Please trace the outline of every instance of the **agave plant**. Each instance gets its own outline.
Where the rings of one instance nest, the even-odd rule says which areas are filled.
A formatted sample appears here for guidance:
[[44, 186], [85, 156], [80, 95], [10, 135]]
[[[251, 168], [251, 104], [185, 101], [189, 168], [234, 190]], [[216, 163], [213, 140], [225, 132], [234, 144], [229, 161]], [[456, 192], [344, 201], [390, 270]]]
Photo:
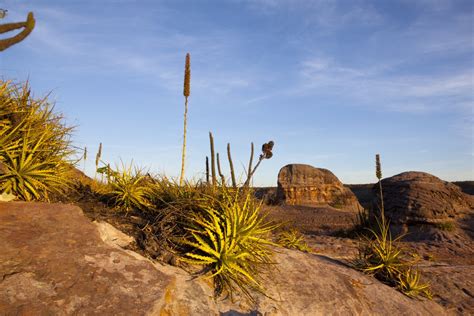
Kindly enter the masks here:
[[238, 191], [235, 195], [225, 194], [221, 200], [217, 202], [218, 207], [209, 206], [217, 201], [212, 201], [202, 206], [202, 212], [196, 212], [191, 215], [190, 225], [185, 229], [189, 232], [189, 236], [181, 241], [182, 245], [188, 246], [190, 250], [183, 255], [182, 261], [203, 266], [203, 268], [198, 274], [212, 278], [214, 282], [215, 295], [219, 296], [225, 292], [231, 296], [235, 290], [240, 289], [248, 299], [253, 300], [252, 291], [264, 292], [264, 288], [260, 278], [261, 269], [263, 265], [267, 265], [271, 263], [272, 250], [268, 247], [273, 244], [268, 238], [268, 234], [273, 230], [275, 226], [265, 222], [265, 218], [259, 216], [260, 205], [255, 206], [249, 193], [242, 204]]

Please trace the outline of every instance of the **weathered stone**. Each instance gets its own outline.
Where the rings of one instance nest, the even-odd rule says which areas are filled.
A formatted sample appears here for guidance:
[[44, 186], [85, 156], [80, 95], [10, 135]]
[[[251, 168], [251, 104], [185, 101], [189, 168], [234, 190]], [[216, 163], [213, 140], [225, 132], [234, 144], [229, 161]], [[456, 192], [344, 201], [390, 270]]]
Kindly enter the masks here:
[[183, 270], [175, 267], [153, 263], [134, 252], [118, 247], [107, 234], [99, 234], [97, 227], [86, 219], [79, 208], [69, 205], [10, 202], [0, 204], [0, 243], [2, 247], [0, 254], [0, 315], [7, 315], [181, 315], [248, 315], [251, 311], [265, 315], [333, 315], [337, 314], [360, 315], [446, 315], [445, 309], [433, 302], [413, 300], [374, 279], [336, 261], [321, 256], [283, 249], [279, 249], [275, 257], [277, 272], [265, 275], [265, 285], [270, 298], [260, 295], [255, 305], [249, 305], [237, 297], [235, 302], [213, 299], [209, 280], [193, 279]]
[[107, 244], [116, 247], [124, 248], [131, 244], [134, 240], [134, 238], [125, 234], [110, 224], [106, 222], [100, 222], [94, 221], [93, 223], [96, 225], [101, 239]]
[[[382, 185], [384, 201], [384, 207], [386, 216], [390, 218], [393, 224], [434, 224], [450, 221], [463, 214], [466, 214], [474, 210], [474, 197], [467, 194], [463, 193], [459, 187], [453, 184], [442, 180], [428, 173], [409, 171], [382, 180]], [[378, 203], [378, 193], [379, 189], [378, 185], [374, 185], [373, 190], [377, 197], [374, 200], [374, 208]]]
[[165, 293], [165, 288], [174, 278], [154, 268], [152, 264], [145, 260], [139, 260], [121, 249], [106, 245], [101, 239], [96, 227], [83, 214], [80, 208], [70, 205], [16, 202], [0, 203], [0, 315], [145, 315]]
[[278, 177], [277, 200], [285, 202], [290, 205], [316, 205], [327, 204], [336, 208], [356, 211], [362, 208], [354, 194], [340, 182], [338, 178], [329, 170], [320, 168], [316, 168], [309, 165], [299, 164], [289, 164], [280, 169]]

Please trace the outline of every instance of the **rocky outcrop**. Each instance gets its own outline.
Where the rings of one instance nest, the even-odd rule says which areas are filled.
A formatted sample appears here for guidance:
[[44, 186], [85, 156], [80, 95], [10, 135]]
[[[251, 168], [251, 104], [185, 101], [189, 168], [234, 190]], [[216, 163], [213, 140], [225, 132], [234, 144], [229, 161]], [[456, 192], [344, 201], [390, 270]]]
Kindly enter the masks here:
[[[382, 180], [385, 213], [391, 220], [393, 224], [435, 224], [449, 221], [456, 217], [474, 211], [474, 200], [473, 196], [463, 193], [459, 187], [451, 183], [442, 180], [428, 173], [409, 171]], [[378, 197], [378, 185], [374, 185], [373, 191]], [[378, 202], [377, 197], [374, 200], [374, 207]]]
[[201, 279], [193, 279], [183, 270], [175, 267], [154, 263], [131, 251], [122, 249], [130, 240], [111, 226], [99, 223], [95, 225], [85, 218], [79, 208], [70, 205], [10, 202], [1, 202], [0, 207], [0, 241], [2, 248], [0, 255], [0, 315], [229, 315], [250, 315], [260, 313], [264, 315], [325, 315], [332, 314], [379, 315], [445, 315], [445, 310], [435, 302], [413, 300], [368, 276], [326, 257], [283, 249], [279, 249], [275, 257], [277, 271], [265, 275], [267, 292], [270, 297], [258, 296], [256, 304], [249, 306], [237, 297], [234, 303], [227, 299], [215, 301], [208, 281]]
[[341, 183], [337, 177], [329, 170], [320, 168], [316, 168], [309, 165], [299, 164], [289, 164], [280, 169], [278, 177], [277, 200], [285, 202], [290, 205], [316, 205], [327, 204], [336, 208], [356, 211], [362, 208], [353, 193]]
[[2, 247], [0, 254], [0, 315], [143, 315], [155, 305], [165, 294], [165, 288], [174, 278], [156, 269], [147, 260], [139, 260], [119, 248], [108, 245], [101, 240], [98, 230], [83, 214], [81, 209], [70, 205], [16, 202], [0, 203], [0, 243]]

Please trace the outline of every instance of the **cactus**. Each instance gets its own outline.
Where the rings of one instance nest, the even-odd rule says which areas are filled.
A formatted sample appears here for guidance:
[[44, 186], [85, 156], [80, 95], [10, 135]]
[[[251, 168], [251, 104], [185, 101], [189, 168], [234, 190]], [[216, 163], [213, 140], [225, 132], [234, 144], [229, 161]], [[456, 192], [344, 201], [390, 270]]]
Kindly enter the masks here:
[[83, 158], [84, 164], [84, 168], [83, 170], [85, 174], [86, 163], [87, 157], [87, 147], [85, 147], [84, 150]]
[[227, 152], [230, 169], [231, 175], [232, 184], [233, 188], [236, 188], [237, 186], [235, 176], [234, 168], [232, 160], [230, 147], [230, 143], [228, 143], [227, 146]]
[[190, 67], [190, 55], [191, 54], [187, 53], [185, 63], [184, 86], [183, 90], [183, 94], [185, 98], [184, 124], [183, 138], [182, 157], [181, 173], [180, 178], [179, 185], [181, 186], [183, 185], [185, 168], [185, 164], [186, 142], [186, 134], [187, 120], [188, 102], [188, 98], [190, 94], [190, 78], [191, 74]]
[[218, 152], [216, 156], [217, 162], [217, 166], [219, 175], [221, 179], [221, 185], [225, 186], [225, 178], [221, 170], [219, 155], [219, 154]]
[[94, 178], [96, 178], [98, 166], [99, 164], [102, 152], [102, 143], [100, 143], [98, 151], [96, 155], [96, 158], [95, 162], [96, 168], [95, 168], [96, 170]]
[[5, 24], [0, 24], [0, 33], [6, 33], [17, 29], [24, 28], [21, 32], [14, 36], [10, 38], [2, 39], [0, 41], [0, 51], [3, 51], [15, 44], [19, 43], [23, 40], [31, 33], [35, 26], [35, 20], [32, 12], [29, 12], [27, 18], [26, 22], [9, 23]]
[[206, 158], [206, 182], [209, 186], [210, 177], [209, 179], [209, 159], [207, 155]]
[[215, 159], [214, 148], [214, 143], [213, 136], [211, 132], [209, 132], [210, 143], [211, 157], [211, 167], [212, 185], [215, 186], [216, 186], [217, 181], [216, 178]]
[[252, 168], [254, 153], [254, 145], [252, 141], [251, 144], [251, 151], [250, 158], [248, 166], [247, 178], [244, 184], [244, 187], [248, 186], [250, 181]]

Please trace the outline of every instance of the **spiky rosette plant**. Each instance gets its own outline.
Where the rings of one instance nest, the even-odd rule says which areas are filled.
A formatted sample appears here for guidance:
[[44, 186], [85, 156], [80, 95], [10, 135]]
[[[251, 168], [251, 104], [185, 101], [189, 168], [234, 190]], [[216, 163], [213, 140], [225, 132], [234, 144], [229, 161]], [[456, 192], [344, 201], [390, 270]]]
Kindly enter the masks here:
[[[64, 157], [60, 155], [52, 156], [45, 159], [42, 158], [41, 148], [47, 140], [45, 136], [36, 139], [28, 133], [23, 138], [19, 149], [8, 149], [8, 146], [0, 146], [0, 152], [1, 156], [0, 165], [0, 192], [8, 194], [12, 194], [25, 201], [38, 200], [49, 200], [49, 193], [54, 193], [61, 194], [70, 184], [67, 174], [70, 168], [64, 161]], [[46, 131], [43, 136], [47, 135]]]
[[398, 284], [397, 288], [403, 293], [408, 296], [412, 298], [417, 298], [415, 297], [423, 296], [429, 299], [432, 299], [432, 295], [429, 283], [421, 283], [421, 275], [419, 271], [411, 268], [408, 268], [403, 272], [398, 275]]
[[296, 249], [305, 252], [309, 252], [313, 251], [311, 249], [306, 242], [305, 243], [304, 237], [299, 231], [295, 229], [291, 229], [291, 230], [280, 233], [278, 237], [277, 242], [280, 246], [290, 249]]
[[[382, 176], [380, 157], [377, 153], [376, 158], [376, 176], [378, 180], [380, 205], [380, 212], [375, 217], [377, 226], [374, 229], [366, 228], [368, 235], [363, 235], [359, 250], [359, 256], [354, 263], [357, 268], [367, 273], [372, 274], [378, 279], [392, 286], [396, 287], [407, 296], [414, 297], [421, 295], [431, 298], [431, 294], [429, 290], [429, 285], [420, 283], [420, 275], [418, 271], [412, 270], [415, 263], [406, 259], [409, 253], [400, 247], [399, 242], [403, 235], [393, 238], [390, 231], [390, 223], [386, 218], [384, 213], [383, 194], [381, 181]], [[410, 254], [413, 256], [417, 254]]]
[[75, 153], [70, 141], [72, 127], [68, 127], [63, 123], [64, 119], [62, 115], [54, 112], [54, 107], [48, 102], [47, 97], [36, 99], [32, 97], [28, 83], [22, 84], [14, 84], [10, 82], [0, 81], [0, 193], [7, 192], [25, 200], [49, 200], [51, 193], [60, 193], [69, 187], [68, 175], [72, 161], [68, 159]]
[[98, 169], [98, 172], [106, 174], [108, 180], [107, 185], [107, 196], [109, 200], [116, 208], [128, 211], [133, 209], [144, 210], [150, 206], [149, 198], [150, 192], [150, 185], [146, 178], [146, 174], [139, 168], [133, 167], [133, 162], [128, 166], [122, 162], [122, 166], [115, 168], [118, 170], [112, 170], [109, 165]]
[[393, 239], [391, 235], [388, 223], [377, 218], [377, 229], [369, 229], [369, 236], [362, 236], [363, 242], [360, 247], [358, 265], [361, 270], [374, 275], [378, 278], [389, 283], [393, 283], [394, 281], [406, 265], [403, 259], [403, 253], [398, 244], [398, 242], [402, 236]]
[[[269, 246], [273, 244], [269, 239], [269, 234], [276, 226], [265, 222], [265, 218], [259, 215], [260, 206], [254, 204], [252, 196], [248, 193], [243, 202], [238, 192], [234, 196], [224, 192], [222, 199], [203, 204], [202, 211], [191, 214], [190, 224], [186, 229], [189, 233], [188, 237], [182, 240], [181, 244], [189, 248], [181, 260], [189, 263], [204, 266], [198, 274], [213, 279], [216, 298], [225, 292], [231, 296], [236, 290], [240, 290], [249, 300], [253, 300], [252, 291], [264, 292], [264, 287], [261, 281], [262, 268], [267, 267], [271, 263], [272, 251]], [[217, 207], [209, 206], [216, 203]]]

